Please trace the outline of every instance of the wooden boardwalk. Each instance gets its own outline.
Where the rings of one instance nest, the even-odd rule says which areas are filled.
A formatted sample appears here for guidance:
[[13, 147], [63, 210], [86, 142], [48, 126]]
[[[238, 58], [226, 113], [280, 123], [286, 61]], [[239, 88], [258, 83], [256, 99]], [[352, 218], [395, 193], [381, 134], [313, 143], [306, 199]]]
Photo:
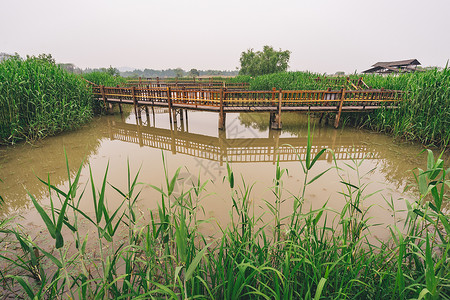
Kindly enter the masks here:
[[[174, 154], [179, 153], [212, 161], [222, 164], [226, 161], [236, 163], [269, 162], [275, 163], [279, 155], [280, 162], [298, 161], [299, 156], [303, 161], [306, 157], [307, 138], [281, 138], [278, 131], [269, 131], [269, 138], [226, 138], [224, 131], [216, 137], [181, 131], [117, 122], [113, 122], [110, 126], [109, 134], [111, 140], [119, 140], [148, 147], [167, 150]], [[378, 154], [371, 151], [367, 145], [363, 144], [355, 145], [353, 140], [343, 141], [339, 137], [339, 146], [335, 146], [337, 135], [331, 137], [327, 142], [315, 143], [311, 152], [316, 155], [323, 147], [332, 149], [337, 160], [361, 159], [365, 158], [370, 159], [379, 158]], [[320, 160], [332, 161], [332, 155], [329, 151], [321, 156]]]
[[291, 111], [305, 111], [325, 113], [330, 112], [336, 112], [335, 127], [338, 127], [340, 118], [342, 112], [355, 112], [368, 111], [383, 108], [391, 109], [396, 107], [397, 103], [403, 100], [404, 95], [402, 91], [378, 89], [350, 90], [343, 89], [339, 90], [290, 90], [250, 91], [221, 88], [217, 89], [189, 89], [185, 87], [115, 87], [93, 86], [93, 91], [98, 100], [103, 102], [106, 108], [108, 103], [117, 103], [122, 111], [121, 104], [130, 104], [134, 106], [135, 114], [139, 119], [142, 107], [148, 115], [148, 107], [166, 107], [169, 111], [170, 122], [177, 122], [177, 114], [181, 116], [184, 109], [210, 111], [219, 113], [219, 129], [224, 129], [226, 113], [255, 112], [271, 112], [270, 124], [272, 129], [282, 129], [281, 113]]

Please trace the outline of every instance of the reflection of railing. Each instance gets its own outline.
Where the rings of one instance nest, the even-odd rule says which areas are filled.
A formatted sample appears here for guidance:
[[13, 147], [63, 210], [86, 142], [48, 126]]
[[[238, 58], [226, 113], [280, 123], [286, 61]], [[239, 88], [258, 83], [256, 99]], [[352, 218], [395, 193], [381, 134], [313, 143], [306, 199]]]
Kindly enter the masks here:
[[[226, 161], [237, 163], [252, 162], [275, 162], [279, 154], [279, 160], [285, 162], [298, 160], [298, 156], [302, 160], [306, 159], [306, 138], [280, 138], [279, 133], [271, 131], [271, 137], [265, 138], [237, 138], [229, 139], [221, 135], [214, 137], [180, 131], [122, 123], [116, 123], [111, 126], [110, 137], [111, 139], [124, 141], [154, 148], [167, 150], [173, 153], [180, 153], [222, 163]], [[331, 148], [337, 160], [362, 159], [372, 152], [364, 145], [335, 146], [332, 140], [327, 144], [323, 143], [315, 144], [312, 148], [312, 152], [315, 156], [322, 148]], [[332, 161], [332, 154], [327, 152], [319, 159], [323, 160]], [[378, 154], [373, 154], [368, 158], [378, 158]]]

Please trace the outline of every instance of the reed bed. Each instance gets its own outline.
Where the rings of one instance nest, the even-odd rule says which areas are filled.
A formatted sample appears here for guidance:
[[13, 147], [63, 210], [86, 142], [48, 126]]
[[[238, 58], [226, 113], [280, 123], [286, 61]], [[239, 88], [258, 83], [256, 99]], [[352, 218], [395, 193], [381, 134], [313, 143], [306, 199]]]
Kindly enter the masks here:
[[33, 57], [22, 59], [17, 56], [0, 62], [0, 143], [7, 144], [15, 143], [20, 140], [41, 138], [78, 127], [92, 118], [92, 93], [85, 81], [73, 74], [67, 72], [55, 64], [44, 59]]
[[[347, 86], [346, 77], [328, 77], [317, 73], [307, 72], [283, 72], [264, 75], [253, 78], [249, 76], [238, 76], [233, 79], [238, 82], [249, 82], [251, 90], [272, 90], [272, 88], [287, 90], [325, 90], [328, 88], [339, 89]], [[352, 74], [351, 79], [359, 78]]]
[[[422, 72], [395, 74], [385, 76], [377, 75], [362, 75], [364, 82], [370, 87], [376, 89], [388, 89], [405, 91], [407, 95], [407, 100], [399, 104], [399, 109], [391, 110], [383, 109], [367, 114], [359, 114], [345, 113], [349, 120], [347, 124], [369, 128], [376, 131], [385, 132], [409, 140], [417, 141], [426, 145], [446, 148], [450, 140], [450, 69], [447, 67], [441, 70], [436, 69]], [[251, 90], [270, 90], [274, 87], [278, 89], [295, 90], [318, 90], [348, 88], [348, 86], [337, 84], [333, 80], [340, 77], [329, 77], [330, 81], [323, 75], [307, 72], [285, 72], [260, 76], [253, 78], [246, 76], [238, 76], [233, 80], [249, 82]], [[357, 79], [358, 75], [351, 75], [349, 79]]]
[[396, 110], [381, 110], [374, 113], [364, 120], [359, 119], [356, 123], [376, 130], [391, 133], [397, 136], [412, 140], [416, 140], [424, 144], [444, 147], [448, 146], [450, 139], [450, 69], [447, 67], [442, 70], [434, 70], [397, 75], [383, 76], [365, 76], [364, 79], [367, 84], [375, 88], [381, 88], [403, 90], [407, 92], [408, 96], [408, 100], [400, 104], [400, 108]]
[[[352, 160], [348, 165], [358, 176], [358, 180], [350, 182], [337, 164], [314, 177], [310, 174], [318, 158], [327, 150], [323, 149], [315, 156], [311, 155], [313, 141], [309, 134], [306, 161], [299, 160], [299, 166], [303, 171], [302, 185], [299, 193], [290, 193], [283, 188], [283, 180], [288, 172], [277, 163], [274, 169], [273, 199], [266, 199], [265, 217], [270, 216], [271, 222], [262, 222], [263, 215], [256, 215], [252, 208], [251, 195], [253, 186], [242, 179], [238, 182], [230, 164], [224, 180], [229, 187], [229, 197], [232, 204], [231, 220], [212, 241], [202, 234], [199, 225], [214, 221], [202, 219], [202, 203], [208, 183], [199, 179], [183, 189], [181, 193], [173, 193], [180, 174], [180, 168], [170, 175], [163, 157], [162, 162], [165, 172], [165, 180], [161, 186], [148, 185], [160, 193], [158, 209], [141, 215], [136, 205], [139, 194], [138, 172], [134, 175], [128, 170], [126, 191], [111, 186], [123, 199], [122, 204], [115, 210], [108, 209], [108, 166], [100, 185], [95, 187], [93, 175], [85, 186], [79, 186], [81, 167], [76, 174], [68, 178], [68, 189], [63, 191], [52, 185], [49, 180], [40, 180], [53, 192], [49, 208], [43, 208], [31, 194], [32, 201], [45, 223], [54, 246], [50, 252], [27, 236], [4, 224], [1, 230], [9, 242], [15, 240], [22, 253], [10, 252], [11, 247], [1, 247], [0, 258], [8, 264], [0, 273], [3, 289], [14, 291], [13, 295], [41, 299], [328, 299], [450, 299], [450, 220], [442, 205], [448, 200], [444, 186], [449, 184], [448, 176], [450, 169], [445, 170], [441, 157], [436, 158], [428, 151], [427, 170], [415, 169], [419, 195], [417, 201], [408, 204], [407, 217], [403, 225], [394, 222], [388, 226], [392, 236], [389, 240], [371, 243], [370, 224], [364, 202], [377, 195], [364, 193], [367, 186], [361, 179], [368, 175], [360, 173], [361, 161]], [[336, 172], [342, 183], [342, 201], [346, 202], [342, 211], [334, 211], [324, 206], [316, 211], [303, 206], [308, 186], [326, 172]], [[77, 226], [84, 219], [93, 225], [96, 243], [95, 250], [86, 248], [88, 239], [93, 240]], [[92, 193], [95, 213], [89, 214], [79, 209], [84, 193]], [[279, 213], [288, 200], [292, 203], [291, 212], [286, 218]], [[393, 199], [387, 202], [396, 219], [396, 211]], [[71, 243], [75, 245], [75, 254], [69, 254], [68, 248]], [[117, 234], [123, 225], [127, 231], [124, 237]], [[63, 230], [72, 231], [72, 236], [62, 234]], [[18, 270], [27, 275], [17, 275]]]

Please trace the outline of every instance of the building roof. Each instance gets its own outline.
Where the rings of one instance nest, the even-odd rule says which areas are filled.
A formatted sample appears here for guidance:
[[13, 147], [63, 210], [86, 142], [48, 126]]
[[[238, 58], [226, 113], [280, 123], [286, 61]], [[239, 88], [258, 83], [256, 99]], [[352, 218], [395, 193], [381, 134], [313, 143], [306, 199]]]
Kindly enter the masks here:
[[408, 60], [395, 61], [387, 62], [378, 62], [371, 66], [373, 67], [369, 69], [362, 72], [365, 73], [388, 73], [404, 71], [410, 71], [414, 70], [413, 66], [421, 65], [420, 64], [420, 62], [416, 59], [410, 59]]

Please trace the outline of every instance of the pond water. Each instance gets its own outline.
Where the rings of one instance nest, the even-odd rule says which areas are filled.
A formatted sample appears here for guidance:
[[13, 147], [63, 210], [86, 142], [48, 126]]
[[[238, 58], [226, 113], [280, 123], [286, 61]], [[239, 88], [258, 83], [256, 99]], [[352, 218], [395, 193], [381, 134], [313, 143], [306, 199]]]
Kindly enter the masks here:
[[[68, 185], [64, 148], [67, 154], [72, 176], [82, 164], [80, 185], [84, 186], [89, 180], [89, 165], [92, 170], [96, 185], [100, 186], [106, 168], [109, 162], [108, 183], [124, 190], [127, 184], [127, 162], [133, 175], [140, 169], [139, 182], [160, 186], [165, 183], [162, 158], [163, 154], [171, 175], [181, 166], [180, 179], [175, 189], [178, 193], [193, 180], [209, 181], [206, 186], [208, 197], [202, 200], [205, 217], [214, 220], [209, 224], [227, 224], [231, 210], [230, 189], [223, 179], [227, 172], [227, 160], [233, 168], [238, 186], [242, 185], [241, 174], [247, 184], [254, 184], [251, 199], [256, 213], [268, 212], [263, 200], [273, 201], [274, 197], [270, 189], [273, 184], [278, 153], [281, 167], [288, 169], [288, 173], [284, 176], [285, 198], [289, 197], [288, 191], [296, 195], [301, 191], [304, 177], [298, 158], [304, 159], [307, 140], [308, 117], [304, 114], [287, 113], [282, 116], [283, 129], [279, 131], [269, 130], [269, 115], [261, 113], [227, 114], [226, 131], [217, 130], [218, 115], [214, 113], [191, 111], [183, 114], [184, 118], [172, 127], [166, 110], [158, 109], [147, 118], [144, 113], [138, 121], [132, 113], [104, 116], [97, 118], [79, 130], [44, 139], [33, 144], [23, 144], [0, 148], [0, 194], [6, 203], [0, 209], [0, 217], [19, 215], [26, 226], [39, 228], [41, 222], [27, 193], [31, 193], [43, 204], [49, 204], [48, 188], [36, 178], [50, 179], [51, 183], [63, 188]], [[411, 170], [417, 167], [425, 168], [426, 163], [425, 154], [418, 154], [424, 149], [419, 145], [395, 140], [391, 137], [381, 134], [347, 127], [336, 129], [330, 126], [319, 124], [317, 118], [310, 118], [313, 129], [313, 153], [325, 147], [333, 151], [342, 176], [355, 185], [358, 177], [352, 167], [355, 159], [360, 162], [359, 175], [365, 175], [361, 182], [369, 184], [364, 193], [369, 194], [381, 190], [363, 203], [363, 208], [370, 208], [369, 213], [373, 223], [393, 223], [392, 214], [385, 203], [392, 198], [397, 210], [405, 209], [404, 199], [416, 200], [416, 193], [414, 188], [404, 193], [405, 187], [414, 182]], [[320, 208], [325, 204], [332, 209], [340, 211], [346, 201], [341, 194], [345, 187], [337, 173], [331, 152], [325, 152], [315, 165], [309, 175], [310, 179], [331, 167], [328, 172], [307, 187], [304, 207]], [[153, 188], [143, 184], [138, 204], [144, 216], [156, 208], [161, 196]], [[121, 196], [108, 185], [107, 196], [109, 205], [113, 208], [121, 201]], [[91, 192], [89, 186], [81, 204], [81, 209], [87, 212], [93, 212]], [[288, 214], [292, 208], [292, 200], [288, 199], [282, 205], [282, 214]], [[212, 234], [218, 229], [213, 225], [204, 225], [204, 230]], [[375, 228], [375, 235], [385, 235], [385, 231], [381, 225], [379, 230]]]

